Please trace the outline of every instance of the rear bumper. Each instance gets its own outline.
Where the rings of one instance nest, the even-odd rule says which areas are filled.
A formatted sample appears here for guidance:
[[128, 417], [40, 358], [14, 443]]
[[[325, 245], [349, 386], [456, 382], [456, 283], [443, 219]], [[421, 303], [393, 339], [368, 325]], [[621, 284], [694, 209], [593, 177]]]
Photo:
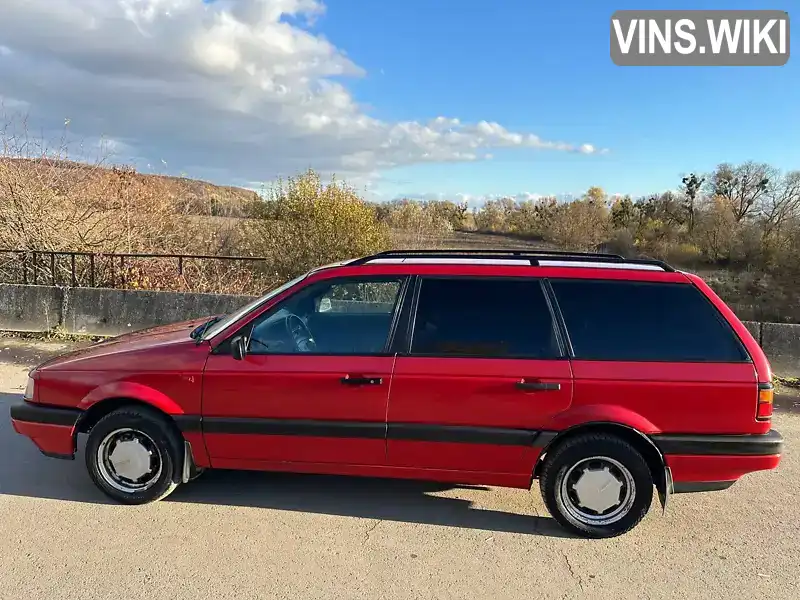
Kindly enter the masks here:
[[11, 406], [10, 411], [12, 426], [17, 432], [30, 438], [43, 454], [50, 457], [69, 459], [74, 459], [75, 451], [75, 427], [82, 413], [80, 410], [43, 406], [31, 403], [23, 402]]
[[698, 455], [722, 455], [755, 456], [780, 455], [783, 450], [783, 438], [777, 430], [772, 430], [765, 434], [739, 435], [676, 435], [668, 434], [651, 436], [653, 441], [663, 454]]
[[766, 434], [756, 435], [655, 435], [651, 438], [665, 457], [666, 465], [671, 470], [675, 493], [711, 491], [726, 489], [744, 475], [756, 471], [775, 469], [779, 465], [783, 447], [783, 438], [777, 431], [773, 430]]

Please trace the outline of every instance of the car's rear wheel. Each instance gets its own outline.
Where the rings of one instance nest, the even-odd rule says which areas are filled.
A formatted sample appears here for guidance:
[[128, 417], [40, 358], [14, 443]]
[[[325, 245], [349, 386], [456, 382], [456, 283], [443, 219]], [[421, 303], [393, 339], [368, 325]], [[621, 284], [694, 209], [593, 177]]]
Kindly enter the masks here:
[[168, 422], [152, 411], [135, 407], [128, 407], [111, 412], [96, 423], [90, 432], [86, 449], [86, 465], [91, 478], [101, 491], [116, 501], [129, 504], [142, 504], [155, 501], [165, 497], [175, 489], [180, 481], [176, 472], [176, 465], [180, 464], [180, 440]]
[[585, 434], [568, 439], [547, 454], [540, 478], [540, 488], [546, 505], [552, 516], [565, 528], [584, 537], [602, 538], [618, 536], [632, 529], [644, 518], [652, 502], [653, 484], [651, 472], [644, 458], [634, 447], [624, 440], [608, 434]]

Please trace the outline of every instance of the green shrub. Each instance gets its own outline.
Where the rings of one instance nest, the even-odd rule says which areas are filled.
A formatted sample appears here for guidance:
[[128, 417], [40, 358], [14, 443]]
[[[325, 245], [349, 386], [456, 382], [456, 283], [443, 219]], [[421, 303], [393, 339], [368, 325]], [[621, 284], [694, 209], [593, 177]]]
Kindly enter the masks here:
[[376, 252], [389, 247], [389, 228], [378, 220], [375, 210], [351, 188], [335, 180], [325, 184], [313, 170], [280, 183], [270, 191], [259, 212], [260, 218], [254, 222], [250, 237], [250, 252], [270, 258], [277, 278], [288, 279], [320, 265]]

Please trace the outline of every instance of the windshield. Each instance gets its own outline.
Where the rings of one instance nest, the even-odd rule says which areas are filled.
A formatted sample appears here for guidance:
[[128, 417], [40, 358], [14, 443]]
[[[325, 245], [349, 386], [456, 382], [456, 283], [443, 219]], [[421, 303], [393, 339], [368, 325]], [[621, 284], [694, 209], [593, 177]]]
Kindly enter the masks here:
[[260, 306], [267, 301], [293, 286], [308, 276], [308, 272], [296, 278], [291, 280], [272, 290], [265, 295], [257, 298], [246, 305], [237, 311], [224, 317], [209, 328], [203, 336], [203, 340], [209, 340], [246, 315]]

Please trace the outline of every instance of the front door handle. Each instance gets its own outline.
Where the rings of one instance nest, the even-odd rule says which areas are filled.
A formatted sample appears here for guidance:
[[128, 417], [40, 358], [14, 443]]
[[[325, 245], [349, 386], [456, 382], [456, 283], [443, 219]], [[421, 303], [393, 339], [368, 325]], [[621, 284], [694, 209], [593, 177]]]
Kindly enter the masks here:
[[378, 377], [368, 377], [347, 375], [339, 380], [344, 385], [361, 386], [364, 385], [382, 385], [382, 378]]
[[522, 380], [515, 384], [516, 388], [525, 391], [558, 391], [562, 388], [560, 383], [533, 381], [529, 382]]

